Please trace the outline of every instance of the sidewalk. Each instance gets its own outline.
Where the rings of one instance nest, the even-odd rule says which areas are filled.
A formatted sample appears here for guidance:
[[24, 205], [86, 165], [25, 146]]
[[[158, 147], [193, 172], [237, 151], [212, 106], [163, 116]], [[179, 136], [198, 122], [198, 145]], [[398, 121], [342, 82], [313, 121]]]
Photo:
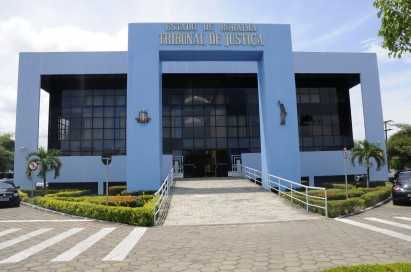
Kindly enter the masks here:
[[177, 181], [172, 191], [172, 200], [164, 226], [179, 225], [205, 225], [228, 224], [261, 223], [306, 220], [316, 220], [325, 218], [317, 214], [309, 213], [299, 207], [295, 207], [285, 200], [259, 186], [247, 180], [243, 179], [226, 178], [224, 179], [186, 179]]

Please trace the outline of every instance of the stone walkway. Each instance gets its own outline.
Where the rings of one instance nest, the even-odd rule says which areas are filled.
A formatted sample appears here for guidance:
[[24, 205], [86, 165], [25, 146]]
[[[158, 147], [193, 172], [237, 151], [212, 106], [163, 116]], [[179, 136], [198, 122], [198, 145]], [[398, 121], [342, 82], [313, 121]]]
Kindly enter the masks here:
[[299, 207], [295, 207], [285, 200], [255, 184], [247, 180], [241, 179], [225, 178], [227, 179], [185, 179], [176, 181], [175, 187], [173, 188], [171, 205], [166, 219], [164, 225], [168, 226], [175, 225], [205, 225], [228, 224], [257, 223], [261, 223], [304, 220], [314, 220], [323, 219], [323, 217], [315, 214], [309, 213]]

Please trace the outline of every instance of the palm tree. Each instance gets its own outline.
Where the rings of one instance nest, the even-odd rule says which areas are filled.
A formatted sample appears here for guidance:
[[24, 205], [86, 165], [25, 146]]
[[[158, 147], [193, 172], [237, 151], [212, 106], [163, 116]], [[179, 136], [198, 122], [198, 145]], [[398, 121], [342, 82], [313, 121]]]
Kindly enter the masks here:
[[[39, 170], [37, 177], [42, 178], [44, 183], [44, 196], [47, 192], [46, 177], [47, 173], [54, 171], [54, 178], [59, 177], [60, 171], [62, 164], [58, 156], [62, 155], [60, 150], [52, 149], [47, 150], [43, 147], [39, 147], [36, 151], [29, 152], [26, 156], [27, 165], [32, 162], [36, 162], [38, 166]], [[30, 181], [32, 178], [32, 171], [27, 166], [26, 171], [26, 176]]]
[[385, 159], [384, 151], [378, 146], [365, 140], [363, 141], [355, 141], [354, 146], [351, 151], [351, 163], [355, 166], [354, 160], [358, 157], [358, 162], [360, 165], [364, 165], [364, 162], [367, 169], [367, 189], [369, 186], [370, 169], [373, 165], [370, 159], [372, 158], [376, 161], [377, 165], [377, 172], [381, 167], [386, 164]]

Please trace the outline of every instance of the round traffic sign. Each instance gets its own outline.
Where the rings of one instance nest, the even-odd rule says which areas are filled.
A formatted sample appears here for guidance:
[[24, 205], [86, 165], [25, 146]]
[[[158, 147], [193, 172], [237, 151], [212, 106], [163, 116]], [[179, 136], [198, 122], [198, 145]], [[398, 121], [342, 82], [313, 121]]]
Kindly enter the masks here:
[[110, 153], [103, 153], [103, 156], [102, 154], [101, 159], [104, 165], [108, 165], [110, 164], [112, 160], [111, 155]]
[[38, 168], [38, 164], [34, 161], [31, 161], [28, 166], [30, 170], [34, 171], [35, 170]]

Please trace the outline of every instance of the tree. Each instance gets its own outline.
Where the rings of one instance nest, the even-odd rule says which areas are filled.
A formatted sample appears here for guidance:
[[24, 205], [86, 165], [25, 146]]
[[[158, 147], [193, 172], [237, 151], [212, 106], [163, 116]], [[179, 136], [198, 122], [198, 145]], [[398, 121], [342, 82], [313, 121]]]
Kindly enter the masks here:
[[411, 168], [411, 125], [407, 124], [400, 124], [402, 123], [393, 125], [400, 129], [400, 130], [394, 134], [388, 139], [387, 144], [387, 154], [389, 158], [389, 162], [391, 167], [398, 170], [407, 169]]
[[374, 159], [377, 164], [377, 172], [381, 167], [386, 164], [385, 159], [384, 151], [378, 146], [367, 141], [366, 139], [362, 141], [355, 141], [354, 146], [351, 151], [351, 162], [355, 167], [355, 159], [359, 158], [358, 159], [358, 164], [367, 166], [367, 188], [369, 187], [370, 169], [373, 165], [370, 159]]
[[5, 134], [0, 134], [0, 172], [7, 172], [13, 170], [14, 166], [14, 146], [15, 142], [12, 138], [13, 134], [9, 133], [3, 133]]
[[411, 4], [410, 0], [374, 0], [374, 6], [379, 10], [377, 14], [379, 18], [382, 18], [381, 28], [378, 32], [378, 35], [383, 38], [382, 47], [389, 50], [389, 56], [392, 56], [400, 58], [403, 53], [411, 53], [411, 44], [410, 40], [411, 36]]
[[54, 178], [57, 178], [59, 176], [62, 165], [61, 161], [58, 157], [62, 154], [60, 150], [52, 149], [46, 150], [42, 146], [35, 151], [30, 152], [26, 156], [27, 165], [26, 169], [26, 176], [30, 181], [32, 178], [32, 171], [29, 169], [28, 164], [31, 162], [36, 162], [38, 165], [38, 172], [37, 177], [42, 178], [44, 183], [44, 196], [47, 192], [47, 188], [46, 177], [47, 173], [54, 171]]

